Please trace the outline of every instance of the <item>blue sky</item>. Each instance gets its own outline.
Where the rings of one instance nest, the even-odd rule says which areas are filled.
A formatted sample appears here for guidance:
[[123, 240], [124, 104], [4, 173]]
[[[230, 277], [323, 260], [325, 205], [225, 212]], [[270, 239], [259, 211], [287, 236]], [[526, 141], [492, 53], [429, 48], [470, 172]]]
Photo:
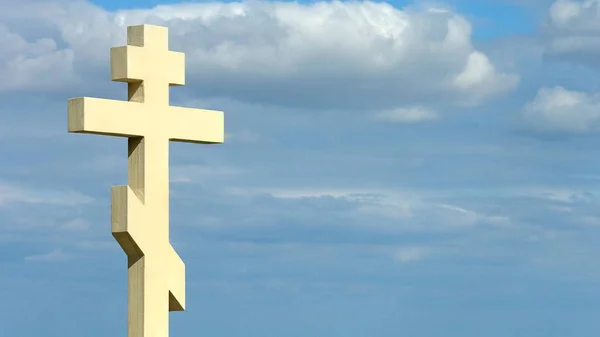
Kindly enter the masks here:
[[67, 134], [66, 99], [81, 96], [126, 99], [124, 85], [110, 82], [108, 48], [125, 44], [125, 26], [144, 23], [169, 26], [171, 50], [186, 52], [187, 85], [171, 89], [172, 105], [224, 110], [227, 136], [223, 145], [171, 144], [171, 240], [187, 267], [187, 312], [171, 313], [171, 336], [255, 337], [284, 336], [364, 337], [392, 336], [439, 337], [592, 337], [600, 328], [600, 248], [600, 160], [600, 0], [537, 0], [362, 2], [235, 2], [191, 3], [136, 1], [26, 0], [16, 6], [12, 0], [0, 0], [0, 175], [0, 300], [0, 336], [96, 337], [126, 335], [126, 257], [110, 234], [110, 186], [126, 183], [126, 142], [120, 138]]

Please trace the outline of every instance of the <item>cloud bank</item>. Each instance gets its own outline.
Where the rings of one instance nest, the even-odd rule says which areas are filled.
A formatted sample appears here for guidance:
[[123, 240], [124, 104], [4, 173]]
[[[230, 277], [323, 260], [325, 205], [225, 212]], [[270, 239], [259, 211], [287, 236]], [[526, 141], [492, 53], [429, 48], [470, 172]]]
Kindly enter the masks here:
[[231, 98], [246, 102], [328, 109], [390, 109], [432, 101], [460, 105], [475, 105], [514, 89], [518, 82], [518, 75], [498, 69], [484, 53], [474, 48], [471, 38], [471, 24], [461, 15], [435, 7], [397, 9], [385, 3], [363, 2], [320, 2], [309, 4], [278, 2], [255, 2], [183, 4], [159, 6], [152, 9], [109, 12], [85, 2], [73, 1], [28, 2], [15, 8], [6, 4], [0, 5], [0, 41], [11, 47], [0, 52], [1, 72], [8, 74], [0, 85], [0, 90], [57, 90], [73, 83], [106, 79], [106, 75], [92, 77], [91, 73], [106, 72], [108, 64], [108, 48], [125, 43], [125, 27], [132, 24], [151, 23], [170, 27], [171, 49], [186, 52], [189, 82], [195, 83], [195, 96]]

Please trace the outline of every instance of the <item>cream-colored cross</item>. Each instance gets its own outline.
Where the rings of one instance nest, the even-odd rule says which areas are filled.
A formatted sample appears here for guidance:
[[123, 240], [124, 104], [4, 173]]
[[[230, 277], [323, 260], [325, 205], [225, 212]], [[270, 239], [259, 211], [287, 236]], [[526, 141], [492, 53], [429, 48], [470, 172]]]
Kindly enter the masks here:
[[116, 186], [111, 189], [112, 205], [112, 233], [128, 257], [128, 337], [167, 337], [169, 332], [169, 311], [182, 311], [185, 306], [185, 265], [171, 245], [169, 239], [169, 140], [199, 143], [222, 143], [224, 136], [224, 117], [222, 112], [169, 106], [169, 86], [184, 85], [185, 75], [185, 64], [184, 53], [168, 51], [168, 31], [165, 27], [142, 25], [127, 27], [127, 46], [111, 48], [111, 71], [112, 81], [128, 82], [129, 102], [86, 97], [69, 99], [68, 104], [68, 132], [97, 134], [128, 137], [128, 186]]

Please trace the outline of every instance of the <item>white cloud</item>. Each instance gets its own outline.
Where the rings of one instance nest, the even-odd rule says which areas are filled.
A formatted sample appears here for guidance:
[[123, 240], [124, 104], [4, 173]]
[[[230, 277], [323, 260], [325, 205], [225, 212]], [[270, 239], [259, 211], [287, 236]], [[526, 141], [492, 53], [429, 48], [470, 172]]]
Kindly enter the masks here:
[[45, 37], [30, 41], [26, 40], [16, 32], [11, 31], [0, 23], [0, 45], [4, 46], [0, 52], [0, 73], [4, 74], [0, 85], [0, 91], [19, 89], [26, 90], [51, 90], [62, 85], [73, 84], [75, 80], [75, 74], [73, 70], [74, 52], [70, 49], [59, 49], [54, 39]]
[[26, 256], [24, 259], [27, 261], [34, 262], [57, 262], [64, 261], [70, 259], [70, 256], [62, 251], [63, 250], [55, 250], [48, 253], [43, 254]]
[[[312, 104], [324, 108], [335, 108], [377, 106], [382, 109], [409, 103], [426, 101], [433, 97], [453, 103], [474, 104], [513, 88], [519, 79], [516, 75], [503, 73], [496, 69], [486, 55], [474, 49], [471, 42], [471, 26], [465, 18], [449, 11], [433, 8], [400, 10], [384, 3], [364, 2], [320, 2], [309, 4], [278, 2], [206, 3], [168, 5], [145, 10], [125, 10], [112, 13], [81, 1], [50, 1], [32, 3], [20, 9], [6, 8], [7, 14], [1, 19], [12, 20], [14, 27], [21, 27], [17, 22], [35, 22], [46, 25], [47, 35], [60, 40], [66, 47], [60, 50], [52, 40], [27, 41], [15, 32], [0, 31], [5, 39], [9, 37], [28, 50], [37, 51], [40, 67], [57, 70], [51, 78], [61, 78], [70, 71], [82, 75], [88, 67], [108, 69], [108, 48], [125, 43], [125, 25], [148, 23], [170, 26], [172, 49], [186, 52], [189, 78], [199, 78], [198, 88], [208, 96], [228, 96], [239, 100], [290, 105]], [[22, 87], [35, 80], [20, 73], [37, 69], [28, 67], [18, 70], [4, 81], [10, 82], [13, 76], [23, 79]], [[21, 51], [4, 51], [4, 55], [16, 59]], [[52, 63], [53, 57], [61, 59], [63, 63]], [[106, 80], [96, 75], [91, 81]]]
[[432, 200], [448, 197], [441, 192], [420, 190], [348, 189], [306, 188], [308, 189], [283, 189], [229, 190], [230, 193], [248, 196], [262, 194], [268, 194], [277, 198], [288, 199], [312, 199], [330, 197], [355, 203], [354, 211], [356, 216], [365, 215], [362, 225], [375, 231], [394, 232], [419, 232], [468, 230], [477, 226], [506, 227], [512, 225], [510, 217], [504, 214], [489, 213], [468, 209], [459, 205], [438, 203]]
[[396, 123], [404, 123], [409, 124], [423, 122], [427, 121], [431, 121], [439, 118], [439, 115], [433, 110], [418, 106], [413, 107], [392, 109], [382, 111], [374, 115], [376, 120], [389, 122]]
[[531, 197], [571, 204], [584, 202], [585, 203], [592, 201], [594, 198], [594, 193], [588, 191], [575, 188], [563, 187], [530, 186], [530, 187], [525, 186], [512, 192], [518, 196], [522, 196]]
[[171, 168], [171, 183], [207, 183], [208, 180], [213, 181], [220, 179], [225, 179], [245, 173], [243, 169], [234, 168], [234, 167], [216, 165], [176, 165]]
[[547, 32], [549, 36], [547, 47], [547, 53], [557, 56], [577, 62], [594, 66], [600, 66], [599, 58], [600, 56], [600, 0], [556, 0], [549, 9], [547, 23]]
[[476, 51], [469, 54], [467, 59], [467, 63], [462, 71], [454, 78], [454, 84], [458, 90], [465, 94], [465, 99], [463, 104], [472, 105], [477, 104], [482, 97], [492, 96], [495, 91], [508, 91], [515, 87], [518, 83], [519, 78], [515, 75], [509, 74], [498, 73], [495, 68], [485, 54]]
[[537, 131], [544, 132], [555, 132], [577, 134], [585, 133], [597, 130], [600, 117], [600, 95], [568, 90], [562, 87], [556, 87], [552, 88], [544, 88], [540, 89], [534, 99], [523, 107], [523, 115], [527, 123]]
[[[440, 222], [444, 225], [451, 228], [471, 227], [480, 224], [484, 224], [500, 226], [510, 224], [510, 218], [506, 216], [485, 214], [454, 205], [441, 204], [439, 205], [429, 205], [439, 207], [442, 211], [440, 214]], [[431, 213], [438, 213], [434, 209]]]
[[44, 204], [70, 206], [89, 203], [93, 201], [93, 198], [73, 191], [67, 191], [37, 190], [0, 182], [0, 207], [10, 202], [19, 202], [37, 204]]
[[80, 241], [75, 242], [74, 247], [78, 249], [84, 250], [95, 251], [114, 251], [119, 250], [120, 247], [116, 241], [102, 241], [96, 240], [92, 241], [88, 240]]
[[[298, 199], [327, 197], [340, 198], [357, 203], [357, 212], [364, 214], [378, 216], [395, 219], [404, 219], [412, 216], [411, 210], [416, 205], [420, 204], [418, 196], [412, 195], [407, 191], [402, 192], [396, 191], [392, 192], [390, 191], [359, 189], [340, 189], [315, 188], [311, 189], [264, 189], [253, 192], [267, 193], [277, 198], [290, 199]], [[368, 225], [373, 226], [379, 226], [375, 223], [369, 222]]]
[[267, 193], [275, 197], [287, 199], [308, 198], [316, 198], [325, 196], [338, 197], [347, 197], [360, 196], [373, 193], [373, 191], [346, 189], [311, 188], [299, 189], [287, 189], [283, 188], [279, 189], [273, 188], [262, 188], [264, 189], [244, 190], [232, 190], [233, 193], [243, 194], [244, 192], [249, 193]]
[[399, 248], [395, 253], [394, 258], [397, 262], [402, 263], [408, 263], [415, 262], [421, 260], [425, 257], [426, 253], [425, 249], [421, 247], [405, 247], [403, 248]]
[[600, 22], [595, 19], [600, 16], [600, 12], [598, 10], [600, 7], [600, 0], [556, 0], [549, 9], [549, 17], [552, 23], [555, 27], [573, 31], [596, 30], [600, 30]]
[[72, 232], [70, 231], [86, 231], [90, 229], [90, 224], [85, 220], [80, 218], [76, 218], [61, 225], [59, 227], [60, 230]]

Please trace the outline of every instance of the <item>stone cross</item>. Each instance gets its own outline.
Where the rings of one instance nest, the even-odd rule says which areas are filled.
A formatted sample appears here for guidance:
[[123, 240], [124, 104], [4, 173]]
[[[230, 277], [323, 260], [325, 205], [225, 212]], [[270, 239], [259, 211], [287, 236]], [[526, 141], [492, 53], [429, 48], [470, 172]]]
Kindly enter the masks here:
[[185, 307], [185, 265], [169, 242], [169, 140], [198, 143], [222, 143], [224, 139], [224, 112], [169, 106], [169, 86], [185, 85], [185, 58], [183, 53], [168, 51], [168, 28], [158, 26], [140, 25], [127, 27], [127, 46], [111, 48], [110, 52], [112, 81], [128, 82], [128, 102], [86, 97], [69, 99], [68, 104], [68, 132], [128, 137], [128, 185], [111, 187], [112, 234], [128, 256], [128, 337], [167, 337], [169, 333], [169, 311], [183, 311]]

